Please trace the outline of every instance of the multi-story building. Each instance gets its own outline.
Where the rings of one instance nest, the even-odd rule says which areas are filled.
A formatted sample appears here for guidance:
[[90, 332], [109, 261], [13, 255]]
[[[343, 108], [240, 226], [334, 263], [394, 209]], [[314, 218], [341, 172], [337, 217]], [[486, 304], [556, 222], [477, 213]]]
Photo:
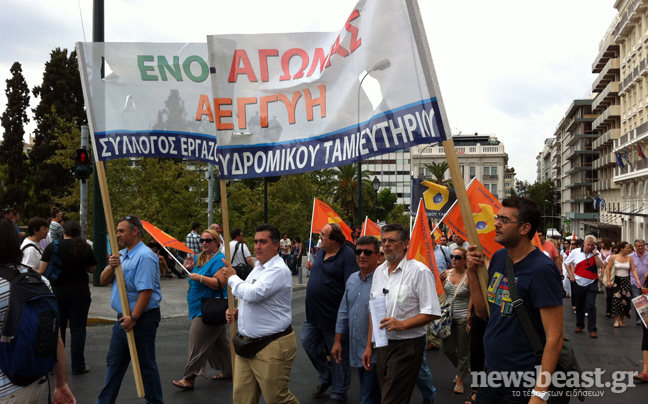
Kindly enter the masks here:
[[555, 141], [556, 147], [550, 147], [548, 152], [553, 158], [551, 166], [553, 168], [550, 175], [559, 194], [560, 209], [564, 231], [575, 233], [581, 239], [586, 233], [591, 233], [591, 227], [598, 223], [599, 213], [595, 211], [592, 199], [592, 184], [598, 180], [597, 172], [593, 167], [593, 162], [598, 156], [598, 151], [592, 149], [592, 143], [599, 135], [592, 131], [592, 124], [598, 116], [592, 113], [592, 99], [576, 99], [568, 108], [564, 117], [560, 122], [555, 132]]
[[536, 182], [543, 182], [551, 179], [552, 160], [552, 156], [551, 152], [555, 139], [553, 138], [546, 138], [544, 144], [542, 151], [538, 154], [537, 159], [537, 175]]
[[392, 193], [396, 194], [398, 198], [396, 203], [405, 205], [409, 207], [411, 196], [410, 197], [411, 179], [411, 168], [410, 161], [411, 155], [410, 148], [391, 153], [369, 159], [362, 162], [362, 170], [367, 171], [372, 173], [372, 178], [377, 177], [380, 181], [380, 188], [390, 188]]
[[[493, 135], [460, 135], [453, 138], [463, 178], [466, 185], [475, 177], [486, 186], [494, 196], [503, 199], [508, 188], [508, 196], [515, 185], [514, 170], [507, 168], [508, 156], [502, 143]], [[425, 164], [440, 163], [446, 161], [443, 144], [419, 145], [411, 148], [412, 168], [414, 175], [420, 178], [431, 178], [431, 173], [426, 169]], [[445, 175], [450, 178], [449, 169]], [[506, 179], [507, 174], [510, 178]]]
[[505, 198], [510, 197], [515, 189], [515, 170], [513, 167], [509, 167], [505, 169], [504, 182], [504, 196]]
[[648, 0], [617, 0], [613, 5], [619, 12], [610, 35], [610, 41], [617, 45], [620, 71], [618, 93], [620, 102], [615, 106], [620, 112], [620, 131], [617, 138], [612, 140], [611, 153], [604, 158], [617, 163], [606, 165], [607, 171], [614, 183], [608, 190], [601, 190], [602, 195], [609, 195], [602, 215], [609, 221], [620, 224], [621, 233], [619, 239], [631, 241], [638, 238], [645, 239], [648, 235], [648, 161], [644, 156], [648, 146]]

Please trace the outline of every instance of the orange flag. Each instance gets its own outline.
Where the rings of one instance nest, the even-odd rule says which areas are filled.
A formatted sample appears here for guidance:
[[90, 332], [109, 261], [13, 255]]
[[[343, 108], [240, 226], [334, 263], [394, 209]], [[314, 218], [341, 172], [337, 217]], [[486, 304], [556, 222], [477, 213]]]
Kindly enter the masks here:
[[440, 244], [440, 240], [443, 235], [443, 234], [437, 225], [432, 233], [433, 238], [434, 237], [436, 244]]
[[148, 222], [142, 220], [143, 227], [159, 244], [167, 248], [173, 248], [194, 255], [192, 254], [196, 254], [184, 244]]
[[538, 247], [542, 251], [544, 252], [544, 249], [540, 240], [537, 232], [536, 232], [532, 240], [532, 244]]
[[380, 241], [381, 235], [381, 228], [367, 216], [363, 225], [362, 236], [368, 235], [377, 237]]
[[324, 226], [330, 223], [336, 223], [341, 226], [343, 232], [347, 240], [353, 241], [351, 228], [342, 220], [336, 212], [325, 203], [315, 198], [313, 210], [311, 233], [315, 233], [319, 234]]
[[[490, 259], [494, 252], [504, 247], [494, 240], [495, 236], [494, 217], [502, 207], [499, 201], [477, 179], [473, 179], [467, 189], [468, 198], [470, 202], [472, 212], [479, 239], [483, 249], [483, 253]], [[468, 240], [459, 206], [456, 202], [450, 211], [442, 221], [464, 240]]]
[[431, 239], [431, 235], [424, 203], [421, 198], [414, 226], [410, 239], [409, 247], [407, 253], [407, 259], [414, 259], [424, 264], [430, 268], [435, 279], [436, 291], [438, 295], [445, 293], [443, 286], [439, 277], [439, 273], [434, 253], [434, 246]]

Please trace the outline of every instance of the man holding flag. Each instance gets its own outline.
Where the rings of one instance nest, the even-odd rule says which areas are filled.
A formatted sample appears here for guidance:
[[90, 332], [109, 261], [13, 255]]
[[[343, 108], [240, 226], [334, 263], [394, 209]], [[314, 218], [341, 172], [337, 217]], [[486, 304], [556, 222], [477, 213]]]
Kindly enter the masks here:
[[[385, 296], [387, 317], [382, 319], [379, 327], [388, 329], [388, 345], [378, 348], [377, 369], [383, 404], [400, 403], [409, 403], [420, 370], [426, 343], [426, 324], [440, 316], [440, 305], [436, 293], [429, 293], [435, 289], [435, 280], [429, 268], [424, 264], [416, 260], [407, 258], [406, 253], [409, 242], [409, 236], [406, 229], [401, 224], [388, 224], [382, 228], [382, 241], [386, 260], [375, 272], [372, 285], [370, 299], [373, 300], [380, 296]], [[371, 360], [373, 353], [373, 347], [371, 342], [372, 330], [370, 326], [366, 349], [362, 359], [366, 370], [372, 370]]]

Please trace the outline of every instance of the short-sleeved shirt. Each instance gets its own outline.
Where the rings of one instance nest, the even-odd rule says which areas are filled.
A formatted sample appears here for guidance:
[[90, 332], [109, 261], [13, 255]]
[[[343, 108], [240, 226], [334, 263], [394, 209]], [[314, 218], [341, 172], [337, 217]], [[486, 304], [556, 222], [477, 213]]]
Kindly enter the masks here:
[[[282, 249], [282, 253], [286, 254], [290, 254], [291, 252], [291, 248], [292, 244], [290, 239], [288, 238], [286, 239], [281, 239], [280, 242], [280, 246]], [[283, 248], [288, 247], [284, 252]]]
[[443, 272], [451, 267], [451, 251], [446, 246], [435, 245], [434, 250], [435, 257], [439, 273]]
[[[569, 255], [565, 261], [565, 265], [568, 266], [573, 264], [575, 268], [573, 272], [576, 272], [576, 266], [583, 261], [588, 260], [595, 256], [590, 253], [586, 254], [583, 250], [583, 248], [579, 248], [571, 251]], [[587, 286], [597, 280], [598, 276], [592, 279], [588, 278], [575, 274], [575, 279], [577, 284], [582, 287]]]
[[[403, 258], [396, 269], [390, 275], [388, 260], [379, 266], [374, 273], [371, 291], [371, 300], [384, 295], [386, 299], [387, 317], [393, 317], [400, 321], [408, 319], [420, 314], [441, 316], [440, 307], [437, 293], [430, 293], [435, 291], [435, 280], [429, 268], [419, 261]], [[399, 340], [416, 338], [426, 334], [427, 324], [419, 327], [401, 331], [388, 331], [388, 339]], [[389, 291], [385, 296], [384, 290]]]
[[[515, 310], [509, 292], [506, 264], [507, 250], [502, 248], [493, 255], [489, 268], [489, 282], [487, 293], [490, 311], [490, 316], [484, 337], [484, 347], [486, 354], [486, 367], [491, 371], [529, 371], [539, 364]], [[544, 346], [546, 338], [539, 309], [545, 307], [562, 306], [562, 283], [554, 261], [536, 248], [524, 258], [513, 265], [517, 289], [537, 333]]]
[[[161, 295], [159, 264], [159, 260], [158, 256], [140, 241], [131, 251], [124, 249], [120, 251], [120, 256], [131, 314], [134, 309], [138, 298], [141, 291], [148, 290], [152, 290], [153, 292], [145, 311], [160, 307]], [[111, 307], [118, 313], [123, 313], [119, 293], [117, 282], [115, 281], [112, 286], [111, 295]]]
[[[249, 249], [245, 243], [234, 240], [230, 242], [231, 265], [234, 266], [241, 264], [247, 263], [246, 258], [251, 256]], [[236, 246], [239, 242], [240, 244], [237, 250]], [[240, 252], [243, 251], [243, 254]]]
[[[188, 277], [189, 289], [187, 297], [190, 319], [194, 318], [202, 315], [201, 308], [201, 299], [207, 297], [221, 297], [220, 291], [217, 291], [204, 284], [199, 281], [193, 281]], [[204, 265], [200, 267], [196, 266], [191, 272], [196, 273], [205, 277], [213, 277], [218, 270], [224, 266], [223, 259], [226, 257], [220, 252], [214, 256]], [[227, 289], [226, 285], [221, 285], [225, 288], [222, 290], [224, 298], [227, 298]]]
[[[96, 266], [97, 262], [91, 247], [86, 242], [81, 254], [77, 257], [73, 256], [71, 251], [72, 239], [64, 239], [58, 241], [59, 248], [57, 254], [62, 264], [62, 272], [56, 282], [52, 285], [53, 291], [59, 300], [71, 300], [78, 299], [90, 296], [89, 283], [89, 277], [87, 271], [88, 267]], [[47, 246], [43, 253], [41, 260], [49, 263], [55, 246], [54, 242]]]
[[[635, 251], [630, 256], [632, 258], [639, 277], [640, 282], [642, 283], [644, 282], [644, 278], [648, 272], [648, 253], [644, 253], [643, 257], [639, 257]], [[632, 275], [631, 278], [632, 285], [636, 287], [641, 288], [640, 284], [638, 284], [635, 278]]]
[[559, 254], [554, 244], [548, 240], [546, 240], [542, 247], [544, 251], [548, 253], [550, 258], [554, 259], [554, 258], [559, 256]]
[[22, 264], [32, 268], [33, 269], [39, 271], [40, 265], [42, 255], [42, 251], [38, 243], [31, 240], [28, 237], [23, 240], [21, 247], [23, 254]]
[[345, 244], [341, 244], [340, 248], [336, 254], [324, 260], [326, 254], [324, 250], [317, 255], [313, 263], [307, 288], [305, 304], [306, 312], [306, 321], [310, 324], [334, 330], [339, 306], [345, 290], [346, 282], [352, 273], [359, 271], [354, 251]]
[[195, 255], [200, 254], [201, 250], [200, 235], [196, 232], [192, 230], [186, 237], [186, 243], [187, 247], [193, 251]]
[[51, 241], [58, 240], [62, 240], [63, 238], [63, 229], [59, 222], [52, 221], [49, 228], [49, 234], [48, 232]]

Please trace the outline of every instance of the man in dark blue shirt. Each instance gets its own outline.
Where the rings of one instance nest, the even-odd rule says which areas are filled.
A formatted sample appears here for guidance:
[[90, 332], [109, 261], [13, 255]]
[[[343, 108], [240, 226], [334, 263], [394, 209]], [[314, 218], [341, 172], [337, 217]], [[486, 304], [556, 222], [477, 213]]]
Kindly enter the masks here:
[[332, 351], [335, 338], [335, 329], [338, 310], [345, 290], [345, 284], [350, 275], [359, 270], [353, 250], [345, 244], [345, 237], [340, 226], [334, 222], [323, 227], [320, 235], [322, 252], [320, 251], [312, 264], [308, 262], [307, 266], [310, 270], [310, 279], [308, 283], [305, 303], [306, 309], [306, 319], [303, 326], [301, 340], [304, 350], [319, 374], [318, 384], [313, 394], [314, 397], [322, 397], [329, 387], [333, 386], [329, 403], [346, 403], [347, 391], [350, 380], [350, 371], [348, 353], [342, 357], [340, 363], [334, 362], [329, 364], [326, 355]]

